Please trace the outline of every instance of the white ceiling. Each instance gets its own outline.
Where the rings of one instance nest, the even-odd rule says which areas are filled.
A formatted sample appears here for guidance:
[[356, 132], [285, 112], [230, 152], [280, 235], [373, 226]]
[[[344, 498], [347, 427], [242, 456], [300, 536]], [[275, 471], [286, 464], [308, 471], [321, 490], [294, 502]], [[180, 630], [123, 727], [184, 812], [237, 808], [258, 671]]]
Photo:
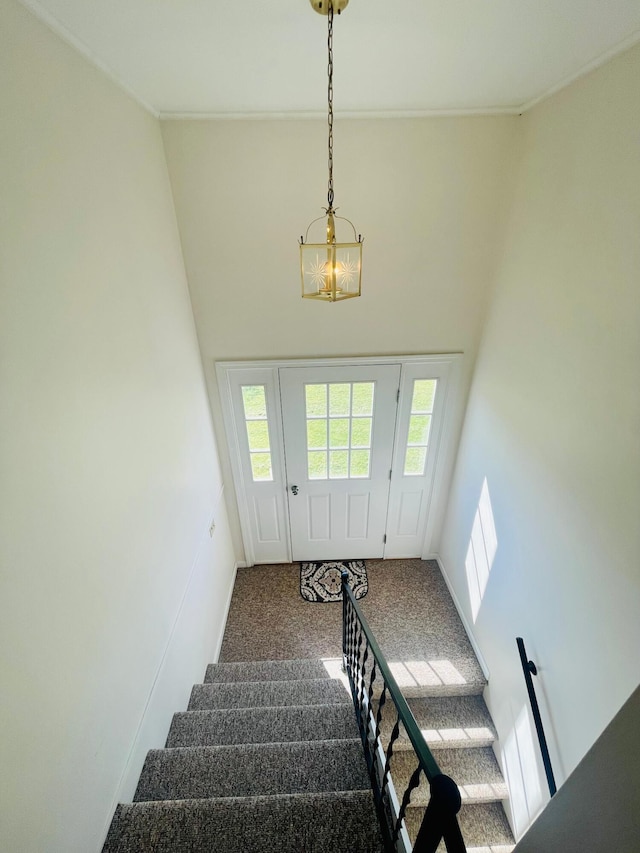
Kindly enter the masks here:
[[[640, 0], [354, 0], [349, 6], [335, 22], [335, 106], [338, 113], [417, 114], [447, 111], [519, 111], [640, 39]], [[21, 0], [29, 8], [157, 114], [221, 114], [323, 113], [326, 108], [326, 18], [316, 14], [306, 0]]]

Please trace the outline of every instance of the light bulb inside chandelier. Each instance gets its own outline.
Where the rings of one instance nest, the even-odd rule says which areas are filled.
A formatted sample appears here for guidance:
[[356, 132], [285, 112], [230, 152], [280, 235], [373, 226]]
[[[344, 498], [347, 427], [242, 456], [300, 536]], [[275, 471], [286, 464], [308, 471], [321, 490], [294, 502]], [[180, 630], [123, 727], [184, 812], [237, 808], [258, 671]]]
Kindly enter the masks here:
[[[333, 171], [333, 23], [334, 11], [340, 14], [349, 0], [309, 0], [317, 12], [327, 15], [328, 23], [328, 163], [329, 169], [327, 203], [324, 215], [312, 221], [308, 227], [305, 236], [300, 238], [300, 250], [302, 289], [302, 297], [334, 302], [361, 295], [362, 238], [348, 219], [337, 216], [334, 206]], [[324, 239], [320, 242], [308, 241], [311, 230], [320, 231], [319, 221], [326, 221]], [[339, 241], [336, 232], [336, 221], [342, 230], [348, 230], [348, 240], [344, 242]]]

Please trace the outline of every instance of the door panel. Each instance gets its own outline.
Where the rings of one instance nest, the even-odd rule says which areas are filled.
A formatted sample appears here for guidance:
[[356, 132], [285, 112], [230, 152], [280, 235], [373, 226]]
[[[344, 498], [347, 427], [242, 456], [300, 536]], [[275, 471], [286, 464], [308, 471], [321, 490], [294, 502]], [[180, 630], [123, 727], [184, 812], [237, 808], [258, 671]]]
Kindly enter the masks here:
[[395, 423], [396, 403], [400, 374], [400, 365], [371, 365], [363, 366], [281, 368], [280, 380], [293, 560], [349, 559], [383, 557]]
[[254, 497], [254, 510], [257, 522], [258, 541], [262, 543], [273, 542], [280, 542], [282, 538], [278, 516], [278, 504], [276, 496], [270, 495], [259, 500]]
[[413, 492], [405, 491], [401, 494], [397, 522], [397, 534], [404, 537], [418, 535], [420, 528], [419, 524], [420, 520], [420, 514], [423, 498], [423, 490], [421, 489]]

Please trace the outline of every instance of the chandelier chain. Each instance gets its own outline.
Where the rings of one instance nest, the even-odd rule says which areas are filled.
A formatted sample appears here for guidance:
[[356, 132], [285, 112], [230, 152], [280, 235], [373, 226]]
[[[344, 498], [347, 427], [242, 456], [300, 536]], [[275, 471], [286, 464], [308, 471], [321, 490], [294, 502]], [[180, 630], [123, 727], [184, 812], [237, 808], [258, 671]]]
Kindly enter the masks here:
[[328, 210], [332, 212], [334, 199], [333, 178], [333, 17], [334, 13], [332, 0], [329, 0], [328, 16], [328, 176]]

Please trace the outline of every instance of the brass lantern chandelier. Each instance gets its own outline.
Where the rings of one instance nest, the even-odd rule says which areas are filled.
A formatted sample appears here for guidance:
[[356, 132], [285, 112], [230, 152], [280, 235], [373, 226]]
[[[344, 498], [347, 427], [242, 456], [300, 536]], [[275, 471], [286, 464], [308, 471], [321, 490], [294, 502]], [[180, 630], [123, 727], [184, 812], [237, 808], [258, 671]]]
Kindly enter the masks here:
[[[333, 29], [334, 11], [340, 14], [350, 0], [310, 0], [312, 7], [319, 13], [327, 16], [328, 22], [328, 185], [327, 204], [324, 215], [312, 221], [308, 227], [305, 236], [300, 238], [300, 251], [302, 290], [302, 297], [330, 302], [361, 296], [362, 236], [357, 234], [350, 220], [337, 216], [334, 206], [333, 167]], [[309, 231], [322, 220], [326, 220], [326, 232], [321, 242], [309, 242]], [[349, 242], [338, 242], [336, 234], [336, 221], [347, 224], [353, 233]]]

